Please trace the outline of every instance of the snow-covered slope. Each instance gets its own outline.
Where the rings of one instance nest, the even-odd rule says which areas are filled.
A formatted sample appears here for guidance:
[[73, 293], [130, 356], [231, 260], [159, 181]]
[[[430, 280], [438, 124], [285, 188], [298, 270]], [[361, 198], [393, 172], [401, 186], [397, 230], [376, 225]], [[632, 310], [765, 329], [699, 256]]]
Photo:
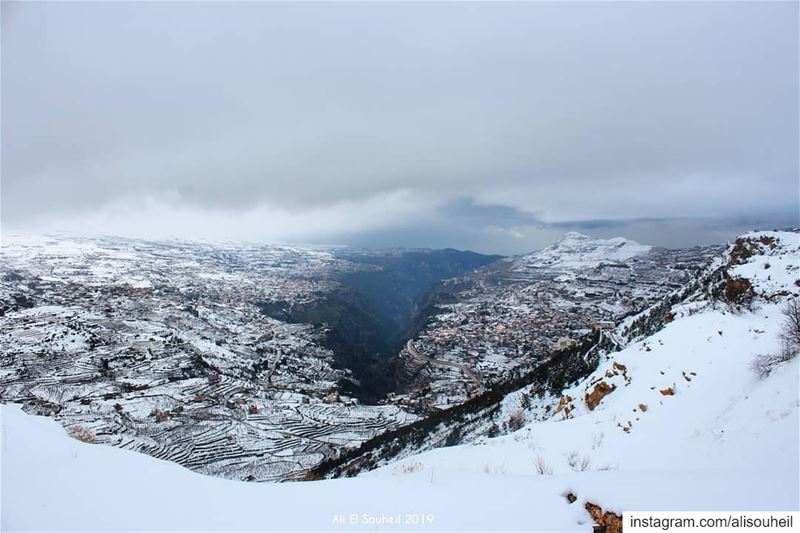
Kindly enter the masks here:
[[[672, 308], [671, 321], [654, 335], [633, 341], [619, 351], [605, 355], [596, 371], [558, 396], [531, 400], [531, 422], [514, 433], [473, 443], [425, 452], [352, 479], [282, 484], [252, 484], [205, 477], [147, 456], [72, 440], [52, 420], [25, 415], [15, 407], [2, 407], [2, 530], [154, 530], [263, 529], [296, 530], [532, 530], [587, 531], [592, 521], [584, 505], [590, 502], [612, 512], [635, 510], [798, 510], [800, 410], [798, 358], [777, 366], [766, 378], [759, 378], [750, 368], [755, 355], [780, 349], [781, 309], [789, 298], [800, 296], [800, 234], [782, 232], [749, 235], [747, 257], [729, 255], [729, 276], [747, 279], [756, 295], [749, 309], [710, 299], [704, 291]], [[381, 525], [364, 521], [368, 518], [391, 520], [399, 513], [399, 523]], [[357, 523], [349, 523], [351, 513], [357, 514]]]
[[[761, 382], [749, 368], [754, 354], [778, 350], [776, 319], [780, 316], [779, 306], [773, 303], [747, 315], [710, 310], [675, 320], [662, 331], [611, 355], [588, 379], [565, 391], [562, 409], [543, 422], [533, 423], [510, 435], [486, 440], [480, 445], [441, 449], [417, 456], [370, 475], [389, 476], [417, 463], [420, 471], [458, 471], [466, 473], [532, 477], [532, 483], [546, 479], [561, 479], [560, 489], [572, 491], [580, 498], [618, 511], [637, 509], [724, 509], [798, 508], [798, 360], [790, 361]], [[613, 388], [592, 411], [587, 406], [587, 398], [601, 382]], [[763, 491], [743, 490], [742, 486], [762, 483], [769, 480]], [[551, 475], [535, 477], [538, 463]], [[572, 475], [576, 471], [586, 471], [588, 475]]]
[[624, 261], [636, 256], [646, 254], [653, 247], [645, 245], [620, 237], [609, 239], [594, 239], [578, 232], [568, 232], [558, 241], [542, 250], [513, 259], [516, 269], [541, 268], [572, 270], [592, 268], [604, 262]]

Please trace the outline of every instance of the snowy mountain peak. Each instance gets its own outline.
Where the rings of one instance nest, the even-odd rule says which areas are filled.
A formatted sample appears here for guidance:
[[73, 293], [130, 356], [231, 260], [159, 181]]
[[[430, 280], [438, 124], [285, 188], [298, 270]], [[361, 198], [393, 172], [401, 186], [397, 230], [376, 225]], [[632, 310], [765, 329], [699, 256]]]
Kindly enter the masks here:
[[530, 268], [551, 268], [569, 270], [577, 270], [593, 268], [604, 262], [610, 262], [625, 261], [635, 256], [648, 253], [652, 247], [621, 237], [606, 239], [595, 239], [589, 236], [576, 232], [568, 232], [560, 239], [545, 249], [521, 257], [516, 260], [515, 270], [524, 270]]
[[577, 232], [571, 231], [563, 235], [562, 238], [558, 240], [556, 244], [568, 242], [573, 241], [584, 241], [591, 240], [591, 237], [587, 235]]

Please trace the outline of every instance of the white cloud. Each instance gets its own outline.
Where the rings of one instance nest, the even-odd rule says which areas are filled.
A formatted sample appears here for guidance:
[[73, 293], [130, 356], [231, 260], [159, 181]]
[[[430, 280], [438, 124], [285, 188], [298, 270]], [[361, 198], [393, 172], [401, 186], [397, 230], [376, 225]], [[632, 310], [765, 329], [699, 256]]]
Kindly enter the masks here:
[[[387, 246], [404, 234], [408, 244], [449, 236], [452, 247], [479, 244], [487, 249], [524, 245], [543, 223], [621, 222], [646, 218], [721, 218], [797, 210], [798, 200], [798, 4], [789, 2], [417, 3], [71, 3], [2, 3], [3, 17], [2, 212], [4, 227], [65, 227], [134, 234], [320, 241], [369, 233], [374, 244], [385, 230]], [[474, 201], [461, 211], [448, 208], [465, 197]]]
[[243, 209], [210, 210], [175, 202], [173, 198], [120, 199], [100, 209], [87, 212], [51, 217], [44, 215], [26, 225], [22, 229], [44, 233], [53, 232], [116, 235], [145, 238], [183, 238], [269, 242], [302, 242], [329, 241], [338, 237], [367, 230], [378, 231], [382, 229], [417, 225], [429, 219], [436, 208], [436, 203], [426, 198], [420, 198], [405, 189], [381, 194], [356, 202], [343, 202], [300, 210], [294, 210], [261, 204]]

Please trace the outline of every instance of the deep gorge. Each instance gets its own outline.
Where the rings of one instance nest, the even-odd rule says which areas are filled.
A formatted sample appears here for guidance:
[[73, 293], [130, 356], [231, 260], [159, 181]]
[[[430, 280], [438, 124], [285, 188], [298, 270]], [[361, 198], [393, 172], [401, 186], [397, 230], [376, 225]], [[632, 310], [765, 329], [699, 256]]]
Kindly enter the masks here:
[[407, 340], [414, 337], [436, 311], [436, 304], [447, 298], [449, 290], [441, 281], [472, 271], [495, 261], [501, 256], [484, 255], [472, 252], [447, 249], [441, 250], [341, 251], [336, 252], [337, 258], [361, 264], [366, 267], [337, 277], [339, 288], [307, 303], [270, 302], [260, 304], [261, 311], [274, 318], [294, 323], [308, 323], [326, 327], [323, 344], [333, 351], [337, 366], [351, 370], [358, 383], [344, 382], [341, 390], [366, 403], [372, 403], [398, 388], [399, 362], [397, 355]]

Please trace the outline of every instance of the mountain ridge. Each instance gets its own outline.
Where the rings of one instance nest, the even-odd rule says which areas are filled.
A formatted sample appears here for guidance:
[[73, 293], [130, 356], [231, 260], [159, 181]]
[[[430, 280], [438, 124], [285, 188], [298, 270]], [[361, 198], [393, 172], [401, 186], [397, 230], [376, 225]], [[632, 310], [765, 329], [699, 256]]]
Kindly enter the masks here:
[[[355, 499], [366, 517], [413, 511], [426, 516], [422, 530], [463, 529], [515, 530], [532, 527], [562, 531], [588, 528], [591, 523], [633, 510], [718, 511], [737, 509], [781, 511], [796, 508], [798, 497], [798, 359], [776, 364], [765, 378], [750, 370], [754, 356], [780, 349], [780, 315], [786, 303], [800, 296], [800, 237], [797, 233], [761, 232], [742, 236], [708, 267], [702, 278], [601, 334], [609, 341], [603, 352], [588, 345], [598, 364], [579, 379], [551, 392], [528, 385], [503, 397], [493, 417], [507, 434], [490, 436], [490, 420], [482, 420], [486, 435], [470, 437], [470, 442], [405, 456], [358, 477], [297, 484], [240, 484], [198, 475], [148, 456], [72, 441], [54, 424], [3, 406], [4, 481], [16, 487], [8, 496], [13, 514], [4, 513], [3, 528], [57, 528], [93, 529], [129, 516], [127, 524], [143, 531], [173, 526], [220, 525], [215, 509], [226, 508], [225, 527], [247, 528], [264, 522], [259, 502], [270, 501], [274, 508], [270, 522], [282, 529], [324, 530], [336, 528], [332, 518]], [[92, 502], [93, 512], [75, 513], [79, 500]], [[732, 285], [746, 287], [747, 299], [727, 289]], [[530, 512], [531, 499], [543, 504], [533, 517]], [[311, 498], [317, 503], [312, 510], [300, 504]], [[140, 491], [142, 484], [155, 482], [152, 491]], [[131, 514], [124, 509], [143, 509], [149, 512]], [[34, 512], [44, 502], [49, 513]]]
[[576, 232], [572, 231], [567, 233], [558, 240], [544, 249], [510, 259], [514, 270], [523, 270], [537, 268], [557, 268], [565, 270], [581, 270], [593, 268], [602, 263], [628, 260], [636, 256], [646, 254], [652, 250], [652, 246], [639, 244], [638, 242], [621, 237], [616, 237], [608, 239], [598, 239]]

